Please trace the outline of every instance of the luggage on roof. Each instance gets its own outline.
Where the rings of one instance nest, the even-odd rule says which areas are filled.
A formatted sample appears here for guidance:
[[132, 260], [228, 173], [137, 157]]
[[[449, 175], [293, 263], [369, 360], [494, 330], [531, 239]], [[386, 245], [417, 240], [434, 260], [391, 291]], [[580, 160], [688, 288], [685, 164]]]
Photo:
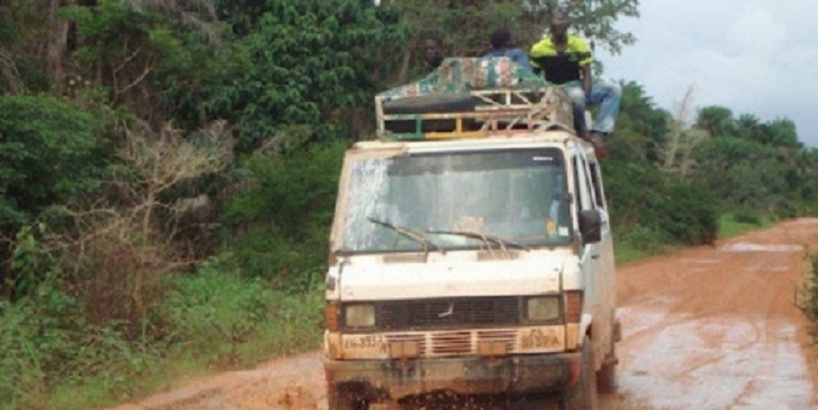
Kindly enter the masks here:
[[418, 81], [385, 91], [375, 97], [379, 139], [401, 140], [483, 137], [496, 133], [524, 132], [538, 129], [554, 127], [572, 129], [572, 113], [570, 103], [561, 89], [548, 83], [531, 71], [514, 63], [507, 57], [485, 57], [481, 58], [448, 58], [433, 72]]

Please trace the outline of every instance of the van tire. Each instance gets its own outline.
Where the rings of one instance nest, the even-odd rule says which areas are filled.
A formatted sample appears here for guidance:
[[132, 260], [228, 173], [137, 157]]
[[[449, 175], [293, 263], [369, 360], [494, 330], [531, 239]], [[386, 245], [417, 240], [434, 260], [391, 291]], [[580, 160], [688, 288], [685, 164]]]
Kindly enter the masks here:
[[361, 397], [357, 392], [342, 386], [335, 386], [335, 388], [328, 389], [327, 394], [328, 410], [368, 410], [370, 406], [367, 400]]
[[596, 372], [594, 368], [594, 356], [590, 338], [586, 335], [584, 339], [583, 345], [579, 379], [576, 384], [570, 386], [563, 396], [561, 406], [563, 410], [583, 409], [588, 410], [595, 410], [599, 409], [598, 402]]
[[[408, 96], [383, 103], [384, 114], [408, 114], [474, 112], [476, 108], [476, 99], [469, 94], [437, 94], [433, 95]], [[457, 122], [453, 119], [423, 120], [421, 132], [450, 132], [455, 130]], [[397, 133], [415, 133], [417, 129], [415, 120], [390, 120], [385, 122], [385, 130]], [[464, 120], [466, 126], [474, 121]]]
[[[597, 384], [599, 393], [606, 394], [611, 394], [615, 393], [617, 389], [616, 368], [616, 364], [612, 363], [607, 364], [603, 362], [603, 365], [597, 373]], [[615, 344], [612, 339], [611, 346], [608, 356], [612, 358], [616, 357], [616, 353]]]

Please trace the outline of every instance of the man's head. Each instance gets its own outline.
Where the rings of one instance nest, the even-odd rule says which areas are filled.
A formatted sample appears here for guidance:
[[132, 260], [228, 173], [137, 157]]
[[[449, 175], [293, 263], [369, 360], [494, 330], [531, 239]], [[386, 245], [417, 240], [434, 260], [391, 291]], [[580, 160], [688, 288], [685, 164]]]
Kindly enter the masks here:
[[439, 37], [432, 35], [426, 35], [424, 42], [424, 58], [428, 66], [435, 68], [439, 67], [443, 60], [442, 43]]
[[493, 48], [496, 49], [503, 49], [508, 48], [512, 46], [512, 38], [510, 32], [506, 29], [498, 29], [491, 34], [490, 40]]
[[550, 26], [550, 32], [553, 37], [559, 40], [565, 39], [567, 35], [567, 29], [570, 27], [571, 21], [570, 17], [566, 11], [559, 9], [552, 13], [551, 17]]

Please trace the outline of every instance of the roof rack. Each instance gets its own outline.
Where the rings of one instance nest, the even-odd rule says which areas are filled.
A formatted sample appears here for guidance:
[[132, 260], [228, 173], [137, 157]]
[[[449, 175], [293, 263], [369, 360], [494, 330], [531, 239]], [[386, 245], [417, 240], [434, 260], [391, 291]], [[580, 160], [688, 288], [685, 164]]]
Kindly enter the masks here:
[[470, 96], [474, 103], [474, 110], [446, 112], [430, 112], [386, 114], [385, 103], [389, 101], [389, 97], [377, 96], [375, 100], [378, 138], [385, 140], [422, 140], [439, 139], [482, 138], [497, 134], [523, 133], [538, 129], [558, 129], [573, 130], [573, 116], [570, 104], [561, 89], [554, 87], [544, 87], [532, 89], [498, 89], [472, 90], [466, 93], [448, 95]]
[[526, 132], [538, 129], [559, 128], [573, 130], [573, 116], [570, 103], [562, 89], [547, 82], [527, 68], [521, 67], [506, 57], [485, 57], [481, 58], [446, 58], [437, 69], [425, 77], [414, 82], [382, 92], [375, 97], [378, 138], [388, 140], [411, 140], [465, 138], [478, 138], [500, 133], [504, 134]]

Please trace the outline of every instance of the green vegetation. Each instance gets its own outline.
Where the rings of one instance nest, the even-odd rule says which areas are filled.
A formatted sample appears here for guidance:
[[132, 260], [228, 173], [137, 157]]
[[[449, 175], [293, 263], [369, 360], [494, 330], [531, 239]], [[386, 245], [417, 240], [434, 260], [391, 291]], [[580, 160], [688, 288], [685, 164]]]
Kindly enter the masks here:
[[818, 339], [818, 254], [813, 250], [809, 250], [805, 256], [806, 266], [805, 279], [796, 289], [794, 302], [795, 306], [802, 310], [812, 322], [811, 332], [813, 339]]
[[773, 225], [773, 221], [769, 218], [762, 218], [752, 213], [737, 213], [733, 214], [723, 214], [720, 218], [720, 238], [728, 238], [740, 235], [752, 231], [766, 228]]
[[[124, 323], [113, 321], [100, 325], [89, 323], [83, 316], [83, 303], [51, 286], [41, 285], [37, 293], [17, 300], [12, 304], [7, 301], [0, 302], [0, 318], [5, 329], [0, 334], [0, 346], [4, 353], [0, 359], [0, 408], [86, 408], [124, 401], [168, 385], [179, 370], [197, 373], [246, 366], [267, 358], [317, 347], [321, 335], [323, 296], [318, 283], [298, 293], [275, 290], [269, 283], [258, 278], [248, 279], [229, 273], [215, 263], [205, 263], [196, 274], [170, 277], [163, 281], [163, 301], [155, 306], [139, 335], [131, 338]], [[167, 329], [164, 333], [155, 327]]]
[[[0, 408], [85, 408], [128, 400], [164, 387], [178, 375], [247, 366], [270, 357], [318, 347], [321, 334], [322, 285], [338, 175], [344, 149], [373, 132], [372, 94], [416, 77], [424, 71], [420, 42], [429, 27], [459, 27], [442, 34], [447, 55], [480, 55], [486, 51], [488, 32], [508, 24], [521, 44], [540, 34], [543, 8], [521, 8], [516, 0], [494, 0], [440, 8], [438, 0], [387, 2], [379, 9], [366, 0], [203, 0], [169, 1], [127, 0], [71, 1], [61, 8], [46, 0], [10, 0], [0, 3], [0, 324]], [[676, 114], [657, 108], [638, 82], [624, 80], [621, 116], [603, 164], [619, 262], [715, 240], [787, 218], [818, 213], [818, 150], [801, 145], [793, 123], [785, 118], [764, 122], [751, 114], [734, 115], [727, 107], [701, 107], [693, 119], [687, 97]], [[633, 43], [633, 36], [613, 26], [618, 16], [638, 16], [638, 0], [606, 0], [574, 3], [579, 29], [613, 52]]]

